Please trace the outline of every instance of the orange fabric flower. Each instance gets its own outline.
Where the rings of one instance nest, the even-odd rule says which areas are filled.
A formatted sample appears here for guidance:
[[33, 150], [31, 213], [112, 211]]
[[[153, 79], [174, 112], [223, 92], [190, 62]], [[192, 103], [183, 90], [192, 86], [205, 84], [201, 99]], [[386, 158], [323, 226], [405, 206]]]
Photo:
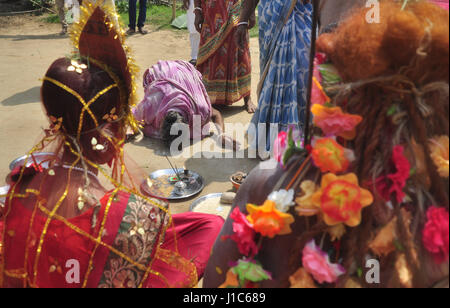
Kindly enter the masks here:
[[357, 176], [353, 173], [348, 174], [341, 176], [337, 176], [330, 173], [322, 176], [321, 189], [315, 193], [312, 199], [314, 205], [320, 208], [324, 215], [324, 220], [327, 225], [332, 226], [342, 223], [350, 227], [357, 227], [361, 222], [361, 213], [363, 208], [370, 206], [373, 202], [373, 197], [370, 191], [364, 189], [359, 186], [359, 182]]
[[441, 177], [445, 178], [449, 178], [449, 136], [441, 136], [440, 137], [436, 137], [430, 140], [429, 145], [430, 145], [431, 157], [433, 161], [436, 166]]
[[258, 206], [250, 204], [247, 205], [247, 210], [249, 214], [247, 217], [248, 221], [254, 226], [254, 230], [269, 238], [273, 238], [277, 235], [284, 235], [292, 233], [290, 226], [294, 221], [294, 217], [292, 215], [279, 211], [276, 207], [276, 203], [268, 199], [262, 206]]
[[311, 110], [314, 115], [314, 123], [317, 127], [321, 128], [325, 135], [330, 136], [332, 135], [339, 136], [347, 140], [351, 140], [355, 138], [356, 134], [356, 127], [360, 124], [363, 119], [361, 116], [344, 113], [340, 107], [328, 107], [317, 104], [312, 106]]
[[232, 269], [230, 269], [227, 273], [225, 282], [217, 288], [237, 288], [239, 287], [239, 283], [237, 274], [234, 273]]
[[334, 139], [330, 138], [323, 138], [316, 141], [313, 147], [312, 153], [312, 157], [315, 164], [323, 173], [327, 172], [336, 173], [346, 171], [349, 166], [350, 162], [345, 155], [345, 148], [338, 144]]

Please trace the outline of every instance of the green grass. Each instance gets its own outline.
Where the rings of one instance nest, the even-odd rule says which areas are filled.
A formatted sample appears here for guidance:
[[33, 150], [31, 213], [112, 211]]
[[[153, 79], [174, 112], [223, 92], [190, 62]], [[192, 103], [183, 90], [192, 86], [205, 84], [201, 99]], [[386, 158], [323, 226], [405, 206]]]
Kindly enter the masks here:
[[58, 23], [60, 22], [59, 17], [55, 14], [51, 14], [43, 18], [44, 21], [48, 23]]
[[254, 26], [251, 30], [250, 28], [249, 34], [251, 38], [258, 37], [259, 37], [258, 19], [258, 17], [256, 17], [256, 18], [256, 23], [255, 28]]
[[[188, 31], [186, 30], [180, 30], [175, 28], [171, 26], [172, 8], [167, 6], [155, 5], [149, 4], [147, 8], [147, 15], [146, 24], [156, 27], [158, 29], [170, 29], [176, 31]], [[121, 18], [123, 25], [129, 25], [129, 16], [128, 12], [124, 12], [119, 14]], [[176, 16], [179, 16], [186, 13], [186, 12], [180, 9], [177, 9]], [[139, 8], [136, 10], [139, 11]]]
[[[159, 30], [165, 29], [180, 32], [187, 32], [186, 29], [179, 30], [171, 26], [172, 11], [172, 7], [163, 6], [159, 5], [149, 4], [147, 8], [147, 15], [146, 24], [151, 26]], [[44, 21], [48, 23], [59, 23], [59, 17], [55, 14], [51, 14], [43, 18]], [[122, 12], [124, 13], [119, 13], [122, 24], [126, 27], [129, 23], [129, 16], [128, 12]], [[250, 37], [258, 37], [258, 27], [257, 25], [252, 29], [250, 31]], [[181, 9], [177, 9], [177, 17], [181, 15], [187, 13]], [[139, 9], [136, 10], [139, 11]]]

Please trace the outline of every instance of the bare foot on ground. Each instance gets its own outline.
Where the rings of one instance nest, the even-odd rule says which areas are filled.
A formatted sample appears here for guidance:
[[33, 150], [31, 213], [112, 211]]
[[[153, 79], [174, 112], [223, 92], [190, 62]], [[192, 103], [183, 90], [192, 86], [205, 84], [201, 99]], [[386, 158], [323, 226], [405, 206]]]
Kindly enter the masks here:
[[245, 104], [244, 108], [246, 109], [249, 114], [253, 114], [255, 113], [257, 108], [255, 104], [254, 106], [252, 99], [251, 100], [251, 96], [247, 96], [249, 97], [244, 98]]

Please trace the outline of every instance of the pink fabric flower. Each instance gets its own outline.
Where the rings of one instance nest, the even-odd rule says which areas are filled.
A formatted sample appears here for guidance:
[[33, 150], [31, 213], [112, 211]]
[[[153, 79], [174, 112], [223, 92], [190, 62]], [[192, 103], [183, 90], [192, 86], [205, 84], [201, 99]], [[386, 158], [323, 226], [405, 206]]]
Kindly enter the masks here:
[[331, 102], [331, 99], [328, 97], [319, 81], [318, 81], [316, 77], [313, 77], [312, 89], [311, 100], [312, 104], [317, 104], [324, 105]]
[[441, 7], [444, 9], [449, 10], [449, 1], [447, 0], [432, 0], [430, 1]]
[[314, 125], [322, 129], [323, 133], [327, 136], [338, 136], [343, 138], [347, 140], [353, 140], [356, 136], [356, 127], [361, 123], [363, 119], [361, 116], [344, 113], [340, 107], [331, 107], [323, 106], [319, 104], [315, 104], [311, 107], [311, 111], [314, 116]]
[[274, 145], [274, 157], [278, 162], [283, 163], [283, 156], [288, 144], [288, 133], [283, 131], [279, 133]]
[[449, 256], [449, 213], [446, 209], [433, 206], [428, 210], [427, 215], [427, 221], [423, 231], [423, 242], [424, 246], [432, 255], [434, 259], [437, 264], [441, 264], [448, 260]]
[[341, 265], [337, 264], [332, 264], [329, 259], [329, 256], [317, 246], [314, 240], [312, 240], [304, 247], [303, 252], [303, 256], [302, 260], [303, 266], [308, 273], [312, 275], [315, 280], [320, 283], [335, 283], [340, 275], [345, 274], [345, 269]]
[[233, 224], [233, 228], [234, 234], [228, 237], [237, 243], [238, 248], [240, 253], [246, 256], [255, 256], [258, 252], [258, 248], [254, 240], [255, 234], [254, 228], [249, 222], [244, 214], [236, 207], [233, 211], [230, 216], [234, 221]]
[[411, 164], [405, 156], [403, 146], [395, 146], [393, 150], [392, 161], [396, 170], [395, 173], [389, 174], [387, 177], [383, 176], [379, 177], [376, 181], [376, 186], [377, 190], [380, 194], [386, 201], [390, 200], [391, 195], [395, 193], [397, 198], [397, 202], [401, 203], [406, 195], [403, 190], [406, 185], [406, 181], [408, 180], [410, 176]]

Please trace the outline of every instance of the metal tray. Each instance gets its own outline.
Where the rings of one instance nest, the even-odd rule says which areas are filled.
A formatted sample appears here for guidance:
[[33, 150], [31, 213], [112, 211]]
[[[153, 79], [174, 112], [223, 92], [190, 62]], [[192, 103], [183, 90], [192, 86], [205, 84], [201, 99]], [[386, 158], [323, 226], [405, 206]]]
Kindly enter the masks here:
[[[148, 186], [147, 182], [144, 182], [141, 186], [145, 194], [162, 199], [169, 200], [181, 200], [189, 198], [194, 196], [200, 193], [205, 188], [205, 183], [203, 177], [197, 173], [193, 171], [188, 170], [188, 176], [192, 179], [190, 182], [186, 182], [186, 187], [182, 195], [176, 194], [175, 187], [175, 183], [172, 184], [174, 189], [172, 191], [169, 195], [164, 195], [164, 193], [160, 192], [154, 190]], [[150, 181], [155, 180], [161, 177], [175, 177], [176, 175], [173, 169], [164, 169], [151, 173], [149, 176]], [[185, 169], [178, 169], [180, 175], [183, 180]]]
[[202, 203], [206, 200], [214, 198], [220, 198], [222, 197], [222, 193], [213, 193], [215, 194], [210, 194], [199, 198], [192, 203], [190, 207], [190, 211], [192, 212], [198, 205]]
[[[33, 156], [36, 162], [39, 164], [43, 162], [42, 167], [45, 169], [48, 168], [48, 162], [44, 162], [45, 161], [55, 157], [55, 154], [53, 153], [37, 152], [39, 153], [34, 153]], [[10, 163], [9, 167], [11, 171], [17, 166], [23, 165], [27, 157], [27, 155], [18, 158], [14, 160]], [[34, 161], [31, 156], [28, 156], [27, 166], [31, 166], [32, 165]]]
[[[216, 207], [214, 213], [210, 213], [208, 214], [216, 215], [221, 217], [225, 220], [227, 220], [231, 212], [232, 208], [233, 208], [231, 204], [227, 204], [221, 203], [220, 200]], [[197, 207], [205, 201], [209, 199], [219, 198], [219, 201], [223, 194], [221, 193], [217, 193], [215, 194], [210, 194], [202, 197], [193, 202], [193, 203], [190, 207], [190, 212], [194, 212]]]
[[6, 186], [0, 187], [0, 207], [4, 207], [2, 206], [4, 205], [6, 200], [6, 196], [4, 197], [2, 197], [2, 196], [7, 194], [10, 188], [10, 186], [8, 185]]

